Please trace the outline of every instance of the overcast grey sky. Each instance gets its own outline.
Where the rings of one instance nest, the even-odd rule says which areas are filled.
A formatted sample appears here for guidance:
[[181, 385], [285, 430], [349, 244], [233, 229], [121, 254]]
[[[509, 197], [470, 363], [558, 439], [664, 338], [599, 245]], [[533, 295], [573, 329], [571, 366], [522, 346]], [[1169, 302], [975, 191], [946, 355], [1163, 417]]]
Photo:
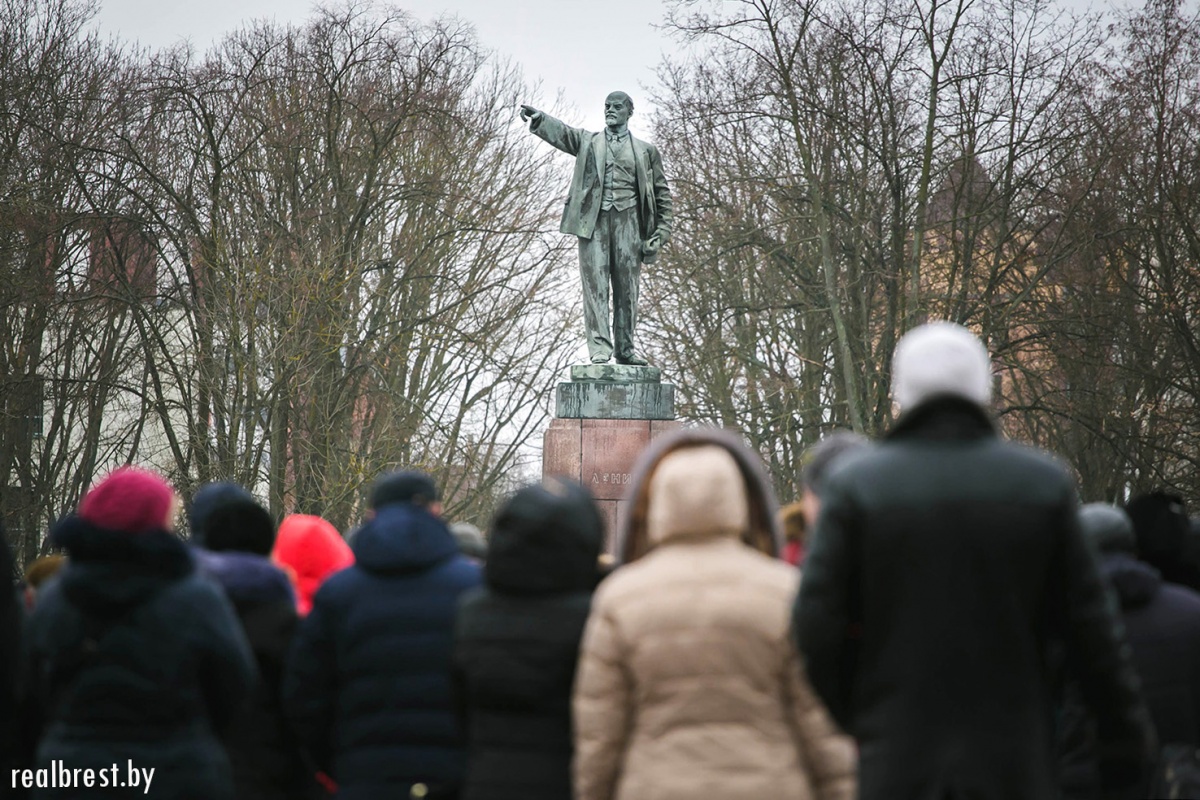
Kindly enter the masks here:
[[[669, 50], [674, 44], [652, 25], [662, 22], [664, 7], [660, 0], [549, 0], [416, 0], [395, 3], [425, 22], [443, 15], [453, 15], [474, 24], [484, 45], [520, 64], [529, 82], [541, 81], [542, 97], [551, 102], [561, 90], [564, 102], [579, 110], [568, 122], [595, 130], [603, 127], [602, 106], [606, 93], [620, 88], [634, 97], [638, 112], [650, 110], [645, 86], [655, 84], [654, 72], [664, 50]], [[96, 22], [99, 29], [156, 49], [188, 38], [199, 49], [204, 49], [225, 33], [252, 19], [273, 19], [280, 23], [302, 23], [316, 5], [308, 0], [204, 0], [189, 2], [174, 0], [103, 0]], [[630, 127], [647, 134], [648, 120], [635, 114]]]

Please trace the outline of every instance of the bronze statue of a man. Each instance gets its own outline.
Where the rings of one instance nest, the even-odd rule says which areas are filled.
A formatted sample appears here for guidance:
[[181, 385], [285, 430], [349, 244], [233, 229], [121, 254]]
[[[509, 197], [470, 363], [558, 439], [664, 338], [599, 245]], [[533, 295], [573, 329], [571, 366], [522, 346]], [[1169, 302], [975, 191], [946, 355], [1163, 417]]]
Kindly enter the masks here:
[[[605, 100], [605, 131], [594, 133], [571, 127], [531, 106], [521, 105], [520, 117], [530, 122], [530, 131], [560, 150], [576, 157], [574, 174], [559, 230], [577, 236], [589, 357], [593, 363], [606, 363], [614, 356], [617, 363], [646, 366], [647, 361], [634, 350], [634, 333], [641, 263], [653, 263], [671, 231], [672, 203], [658, 149], [631, 136], [626, 125], [634, 110], [631, 98], [624, 92], [612, 92]], [[609, 285], [612, 289], [612, 317], [611, 336], [609, 321]]]

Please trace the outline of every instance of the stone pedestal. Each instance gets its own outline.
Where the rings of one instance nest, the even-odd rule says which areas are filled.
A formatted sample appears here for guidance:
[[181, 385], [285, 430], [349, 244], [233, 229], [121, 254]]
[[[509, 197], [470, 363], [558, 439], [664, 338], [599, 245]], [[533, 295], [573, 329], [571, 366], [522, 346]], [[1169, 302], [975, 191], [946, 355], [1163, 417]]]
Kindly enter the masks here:
[[680, 427], [676, 420], [588, 419], [554, 418], [544, 436], [543, 463], [543, 477], [559, 476], [572, 479], [586, 486], [596, 499], [606, 523], [607, 550], [611, 552], [615, 544], [615, 534], [623, 524], [628, 507], [627, 495], [633, 465], [641, 451], [656, 437]]
[[627, 497], [633, 464], [644, 448], [655, 438], [680, 426], [674, 418], [674, 386], [661, 383], [661, 373], [657, 368], [604, 364], [571, 367], [571, 381], [558, 384], [556, 414], [544, 436], [543, 477], [562, 476], [580, 482], [592, 492], [606, 521], [607, 549], [612, 553], [617, 532], [624, 523], [628, 505]]
[[560, 383], [557, 388], [556, 418], [652, 420], [674, 420], [674, 385], [661, 383], [661, 371], [657, 368], [610, 364], [595, 365], [579, 365], [571, 367], [571, 381]]

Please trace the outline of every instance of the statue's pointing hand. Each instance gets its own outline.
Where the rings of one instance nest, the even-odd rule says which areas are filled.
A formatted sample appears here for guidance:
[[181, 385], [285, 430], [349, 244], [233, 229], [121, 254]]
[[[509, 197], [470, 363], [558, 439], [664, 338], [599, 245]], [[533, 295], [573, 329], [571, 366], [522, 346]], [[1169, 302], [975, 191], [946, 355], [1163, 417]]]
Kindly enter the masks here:
[[544, 114], [542, 112], [528, 105], [521, 105], [519, 115], [522, 120], [536, 124]]

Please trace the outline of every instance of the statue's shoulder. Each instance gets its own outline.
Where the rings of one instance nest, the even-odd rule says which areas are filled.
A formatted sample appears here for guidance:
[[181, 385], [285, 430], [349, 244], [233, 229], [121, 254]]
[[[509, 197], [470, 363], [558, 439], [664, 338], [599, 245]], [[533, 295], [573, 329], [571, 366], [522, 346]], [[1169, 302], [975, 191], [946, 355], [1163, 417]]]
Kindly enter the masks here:
[[651, 143], [633, 136], [631, 134], [630, 139], [636, 149], [641, 149], [653, 159], [661, 159], [657, 146]]
[[565, 126], [563, 127], [571, 128], [581, 140], [590, 142], [603, 135], [603, 129], [599, 131], [593, 131], [581, 127]]
[[656, 145], [649, 141], [638, 137], [633, 137], [631, 133], [631, 138], [638, 142], [642, 146], [650, 150], [658, 151]]

